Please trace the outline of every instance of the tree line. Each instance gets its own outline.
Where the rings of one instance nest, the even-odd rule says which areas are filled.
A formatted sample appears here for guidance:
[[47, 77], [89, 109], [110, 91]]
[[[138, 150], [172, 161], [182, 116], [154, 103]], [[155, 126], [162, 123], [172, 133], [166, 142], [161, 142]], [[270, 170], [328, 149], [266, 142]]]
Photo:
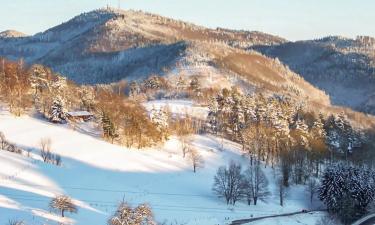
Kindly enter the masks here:
[[123, 144], [128, 147], [134, 147], [141, 148], [152, 145], [158, 142], [165, 140], [166, 136], [165, 130], [161, 130], [158, 124], [150, 118], [145, 109], [139, 103], [128, 98], [125, 94], [126, 82], [121, 82], [115, 85], [78, 86], [61, 75], [53, 73], [53, 71], [47, 67], [40, 65], [34, 65], [28, 66], [22, 60], [18, 61], [10, 61], [0, 57], [0, 100], [6, 104], [10, 112], [18, 117], [35, 109], [39, 113], [52, 122], [57, 123], [64, 123], [68, 121], [67, 114], [68, 111], [84, 110], [94, 114], [103, 131], [103, 138], [113, 143]]
[[261, 94], [246, 95], [235, 89], [223, 89], [218, 95], [212, 98], [209, 105], [208, 130], [214, 134], [241, 143], [243, 151], [249, 157], [251, 165], [258, 159], [271, 166], [280, 165], [282, 173], [284, 186], [288, 186], [290, 182], [297, 184], [305, 184], [311, 175], [317, 176], [322, 173], [321, 168], [324, 163], [339, 160], [350, 160], [354, 152], [361, 149], [368, 140], [367, 136], [353, 126], [344, 113], [337, 115], [326, 115], [309, 111], [303, 102], [299, 102], [284, 96], [265, 96]]

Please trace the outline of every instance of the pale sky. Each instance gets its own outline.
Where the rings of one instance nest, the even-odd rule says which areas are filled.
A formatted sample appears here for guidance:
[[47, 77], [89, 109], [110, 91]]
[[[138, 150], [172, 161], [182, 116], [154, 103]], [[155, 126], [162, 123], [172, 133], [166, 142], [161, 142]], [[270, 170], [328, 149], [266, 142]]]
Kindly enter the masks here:
[[[219, 27], [261, 31], [281, 36], [290, 40], [312, 39], [329, 35], [340, 35], [353, 38], [357, 35], [367, 35], [375, 37], [375, 0], [121, 0], [121, 8], [126, 9], [138, 9], [214, 28]], [[108, 4], [113, 7], [117, 7], [119, 0], [1, 0], [0, 9], [0, 31], [12, 29], [29, 34], [40, 32], [64, 22], [80, 13], [103, 7]]]

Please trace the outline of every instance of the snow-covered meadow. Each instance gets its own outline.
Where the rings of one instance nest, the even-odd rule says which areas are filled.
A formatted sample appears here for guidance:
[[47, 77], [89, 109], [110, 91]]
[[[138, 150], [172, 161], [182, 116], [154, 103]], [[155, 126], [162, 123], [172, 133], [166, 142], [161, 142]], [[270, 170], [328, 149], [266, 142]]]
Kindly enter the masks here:
[[[104, 225], [116, 209], [119, 202], [124, 200], [133, 205], [146, 202], [152, 207], [156, 220], [160, 223], [180, 225], [219, 225], [230, 224], [232, 220], [299, 211], [310, 208], [309, 198], [303, 186], [295, 186], [290, 189], [284, 207], [280, 207], [274, 169], [264, 168], [269, 184], [270, 195], [265, 202], [259, 202], [257, 206], [249, 206], [241, 202], [233, 206], [226, 205], [224, 200], [217, 198], [211, 190], [216, 169], [232, 160], [242, 162], [244, 169], [248, 162], [241, 152], [241, 146], [225, 140], [223, 146], [221, 140], [209, 135], [197, 135], [192, 137], [193, 143], [205, 160], [204, 167], [193, 173], [191, 162], [183, 158], [179, 141], [173, 136], [163, 145], [148, 149], [138, 150], [110, 144], [100, 139], [94, 129], [82, 129], [67, 124], [63, 125], [52, 124], [42, 119], [28, 116], [16, 118], [3, 109], [0, 113], [0, 129], [11, 142], [24, 149], [32, 150], [30, 158], [0, 150], [0, 224], [5, 224], [12, 219], [25, 220], [28, 225], [53, 224], [60, 222], [82, 225]], [[78, 214], [70, 214], [63, 220], [54, 212], [50, 212], [48, 205], [51, 198], [60, 194], [66, 194], [72, 197], [79, 207]], [[314, 224], [322, 214], [314, 213], [259, 221], [251, 224]], [[164, 101], [145, 104], [147, 108], [168, 105], [172, 113], [186, 112], [190, 114], [202, 116], [205, 109], [187, 102], [169, 102]], [[46, 137], [52, 139], [52, 152], [62, 155], [62, 167], [44, 163], [39, 155], [41, 139]]]

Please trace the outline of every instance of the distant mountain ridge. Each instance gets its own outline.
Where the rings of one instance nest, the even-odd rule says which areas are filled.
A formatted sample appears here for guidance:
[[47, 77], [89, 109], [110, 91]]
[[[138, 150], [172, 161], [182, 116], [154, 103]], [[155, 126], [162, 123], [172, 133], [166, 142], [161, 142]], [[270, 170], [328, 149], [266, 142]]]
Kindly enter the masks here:
[[14, 30], [5, 30], [7, 31], [0, 32], [0, 38], [16, 38], [29, 36], [21, 32]]
[[[0, 39], [0, 56], [15, 59], [23, 58], [26, 62], [44, 64], [67, 77], [79, 83], [92, 84], [117, 82], [123, 79], [132, 80], [144, 79], [153, 74], [167, 76], [183, 75], [187, 76], [198, 75], [210, 85], [225, 87], [236, 85], [243, 86], [246, 90], [285, 94], [304, 99], [319, 101], [324, 104], [331, 104], [328, 96], [304, 80], [298, 74], [302, 75], [305, 79], [331, 95], [334, 103], [359, 109], [358, 105], [366, 105], [361, 110], [372, 112], [373, 107], [372, 102], [364, 99], [359, 100], [358, 96], [371, 98], [373, 93], [371, 88], [373, 63], [372, 49], [374, 45], [374, 39], [367, 37], [361, 37], [355, 40], [338, 37], [329, 37], [312, 41], [294, 42], [275, 36], [255, 31], [239, 31], [221, 28], [211, 29], [189, 23], [139, 11], [125, 11], [108, 8], [84, 13], [62, 24], [32, 36], [20, 38], [10, 38]], [[343, 77], [354, 77], [346, 83], [339, 80], [339, 87], [345, 91], [355, 81], [364, 86], [365, 92], [355, 92], [355, 98], [337, 98], [337, 92], [323, 85], [332, 78], [339, 79]], [[335, 74], [340, 67], [340, 75]], [[289, 66], [293, 71], [283, 65], [283, 63]], [[327, 82], [327, 86], [333, 83]]]
[[355, 39], [334, 36], [319, 39], [307, 41], [288, 42], [272, 46], [254, 46], [250, 48], [261, 52], [270, 57], [277, 58], [284, 63], [289, 66], [292, 70], [301, 75], [308, 81], [330, 95], [333, 103], [339, 105], [348, 106], [358, 110], [370, 113], [375, 114], [375, 106], [372, 99], [375, 94], [375, 38], [364, 36], [359, 36]]

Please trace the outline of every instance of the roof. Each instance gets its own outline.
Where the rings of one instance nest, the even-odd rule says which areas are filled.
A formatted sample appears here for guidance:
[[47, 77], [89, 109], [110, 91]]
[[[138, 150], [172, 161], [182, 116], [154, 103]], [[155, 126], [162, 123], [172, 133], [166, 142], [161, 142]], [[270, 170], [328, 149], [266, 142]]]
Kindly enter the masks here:
[[74, 117], [90, 116], [93, 116], [93, 114], [89, 112], [85, 111], [75, 111], [73, 112], [67, 112], [68, 115]]

